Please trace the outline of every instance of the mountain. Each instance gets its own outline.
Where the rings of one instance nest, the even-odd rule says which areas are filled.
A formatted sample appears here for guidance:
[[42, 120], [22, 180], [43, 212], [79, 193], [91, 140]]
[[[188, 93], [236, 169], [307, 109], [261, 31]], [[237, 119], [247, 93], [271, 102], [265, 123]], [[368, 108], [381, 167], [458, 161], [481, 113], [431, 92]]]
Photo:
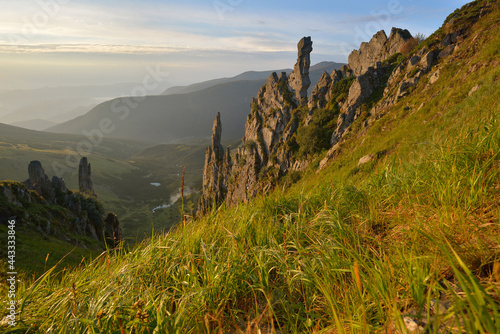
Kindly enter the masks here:
[[50, 120], [38, 119], [32, 119], [34, 120], [25, 121], [21, 121], [13, 123], [11, 124], [14, 126], [20, 127], [33, 130], [42, 131], [48, 128], [57, 124], [56, 122], [48, 121]]
[[[451, 13], [440, 28], [420, 44], [404, 29], [393, 29], [388, 36], [381, 30], [351, 54], [348, 66], [334, 73], [323, 75], [310, 96], [306, 96], [311, 38], [305, 38], [298, 44], [299, 58], [291, 74], [272, 75], [258, 93], [246, 123], [244, 144], [235, 151], [222, 148], [224, 117], [216, 113], [211, 144], [206, 151], [204, 193], [206, 213], [195, 220], [188, 218], [182, 202], [180, 222], [168, 233], [159, 232], [135, 248], [108, 253], [88, 264], [56, 275], [49, 272], [42, 279], [17, 282], [23, 317], [15, 331], [90, 333], [98, 332], [219, 333], [497, 333], [500, 323], [499, 260], [500, 238], [500, 103], [500, 6], [499, 1], [477, 0]], [[237, 191], [247, 185], [248, 194]], [[142, 152], [146, 156], [155, 156], [154, 152]]]
[[[184, 93], [145, 97], [142, 101], [132, 98], [124, 98], [116, 99], [102, 103], [83, 116], [49, 128], [48, 131], [60, 133], [80, 133], [99, 128], [99, 122], [105, 117], [112, 121], [114, 129], [108, 136], [147, 140], [160, 143], [170, 143], [209, 138], [211, 130], [205, 126], [211, 123], [214, 115], [218, 112], [222, 114], [228, 125], [225, 139], [230, 142], [242, 137], [245, 121], [250, 108], [251, 97], [255, 96], [265, 80], [239, 80], [232, 78], [216, 80], [216, 85], [213, 81], [187, 87]], [[340, 67], [338, 63], [320, 63], [317, 70], [311, 72], [313, 82], [320, 77], [323, 70]], [[248, 78], [255, 77], [250, 72], [239, 76]], [[261, 76], [268, 72], [257, 74]]]
[[[162, 95], [183, 94], [194, 92], [200, 90], [219, 84], [244, 80], [262, 80], [262, 85], [273, 72], [285, 72], [289, 73], [293, 69], [280, 69], [282, 70], [262, 71], [248, 71], [229, 78], [221, 78], [207, 81], [186, 86], [176, 86], [168, 88]], [[315, 83], [318, 81], [323, 71], [330, 73], [334, 70], [339, 68], [345, 64], [324, 61], [310, 67], [310, 73], [311, 81]]]
[[[25, 121], [31, 121], [39, 119], [52, 121], [58, 123], [63, 122], [76, 117], [82, 115], [90, 110], [97, 104], [115, 97], [130, 95], [139, 83], [120, 83], [112, 85], [61, 87], [48, 87], [35, 89], [17, 90], [13, 90], [0, 92], [0, 122], [10, 124]], [[31, 129], [41, 129], [42, 125], [34, 123]], [[152, 91], [148, 93], [154, 94], [161, 91]]]

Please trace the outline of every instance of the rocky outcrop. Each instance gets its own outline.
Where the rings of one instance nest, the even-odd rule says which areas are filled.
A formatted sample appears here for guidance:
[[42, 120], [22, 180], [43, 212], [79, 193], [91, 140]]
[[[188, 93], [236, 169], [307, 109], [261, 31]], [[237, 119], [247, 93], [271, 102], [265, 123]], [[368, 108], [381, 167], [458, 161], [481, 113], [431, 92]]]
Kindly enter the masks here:
[[31, 161], [28, 167], [28, 171], [29, 179], [23, 182], [29, 190], [33, 190], [50, 202], [55, 202], [55, 193], [54, 188], [51, 182], [45, 172], [40, 162], [35, 160], [36, 161]]
[[354, 120], [360, 115], [361, 111], [360, 106], [367, 100], [368, 100], [375, 91], [377, 89], [386, 83], [389, 66], [381, 66], [376, 68], [370, 66], [365, 73], [356, 77], [350, 88], [346, 103], [342, 106], [341, 113], [338, 119], [336, 129], [333, 134], [330, 142], [331, 146], [336, 145], [342, 137]]
[[269, 189], [272, 185], [263, 181], [271, 176], [284, 175], [290, 168], [304, 168], [304, 164], [293, 161], [288, 145], [298, 126], [298, 118], [291, 113], [294, 108], [307, 105], [307, 90], [310, 84], [309, 74], [310, 60], [310, 53], [312, 49], [312, 42], [310, 37], [304, 37], [298, 44], [298, 58], [290, 77], [284, 71], [280, 75], [272, 73], [266, 83], [251, 102], [251, 111], [247, 118], [242, 146], [236, 152], [232, 161], [228, 149], [225, 153], [220, 144], [220, 116], [216, 117], [213, 128], [212, 145], [206, 151], [203, 181], [203, 195], [199, 202], [198, 208], [200, 213], [206, 212], [209, 208], [219, 204], [226, 199], [226, 204], [230, 206], [240, 202], [246, 202], [260, 192]]
[[372, 66], [377, 62], [381, 62], [398, 52], [406, 41], [412, 37], [408, 30], [405, 30], [397, 28], [392, 28], [389, 38], [387, 38], [386, 32], [382, 30], [376, 33], [368, 43], [364, 42], [361, 45], [359, 50], [353, 50], [348, 58], [349, 67], [353, 70], [354, 74], [358, 76], [366, 72], [370, 66]]
[[[2, 207], [6, 208], [7, 214], [16, 216], [20, 224], [35, 225], [37, 230], [46, 235], [59, 236], [66, 241], [71, 233], [89, 236], [95, 240], [106, 241], [108, 245], [116, 246], [123, 239], [118, 219], [112, 212], [103, 220], [104, 211], [101, 205], [97, 200], [93, 190], [89, 164], [86, 158], [83, 158], [80, 165], [80, 176], [84, 176], [87, 192], [73, 192], [67, 189], [64, 179], [54, 176], [51, 182], [39, 161], [31, 161], [28, 167], [29, 179], [21, 183], [0, 181], [0, 200]], [[31, 211], [34, 206], [35, 210]]]
[[88, 162], [86, 157], [82, 157], [79, 164], [79, 190], [80, 192], [90, 194], [95, 196], [95, 194], [93, 186], [93, 180], [91, 174], [91, 166]]
[[206, 148], [205, 159], [205, 163], [203, 173], [203, 182], [202, 195], [198, 204], [198, 210], [199, 214], [203, 214], [209, 211], [214, 206], [218, 205], [224, 200], [227, 190], [226, 183], [231, 171], [231, 160], [229, 147], [225, 153], [223, 146], [221, 145], [222, 127], [219, 113], [218, 112], [214, 121], [212, 131], [211, 146]]
[[316, 109], [320, 109], [325, 107], [331, 99], [333, 93], [332, 86], [341, 80], [352, 76], [353, 72], [348, 65], [344, 65], [340, 70], [333, 70], [329, 76], [325, 71], [311, 93], [311, 96], [308, 101], [308, 108], [311, 114]]
[[290, 75], [288, 82], [290, 88], [295, 94], [294, 99], [297, 105], [305, 105], [307, 102], [307, 91], [311, 83], [309, 76], [310, 58], [310, 53], [313, 51], [311, 37], [303, 37], [299, 42], [297, 46], [298, 48], [298, 58], [296, 63], [294, 69]]

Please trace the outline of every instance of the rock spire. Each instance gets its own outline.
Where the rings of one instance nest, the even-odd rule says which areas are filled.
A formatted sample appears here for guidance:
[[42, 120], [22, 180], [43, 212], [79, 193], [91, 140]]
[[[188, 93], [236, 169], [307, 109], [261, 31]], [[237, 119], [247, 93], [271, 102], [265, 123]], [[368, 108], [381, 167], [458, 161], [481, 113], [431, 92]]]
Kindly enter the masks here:
[[79, 164], [79, 188], [80, 192], [85, 193], [92, 194], [90, 195], [96, 196], [93, 186], [93, 180], [91, 174], [91, 166], [86, 157], [82, 157]]

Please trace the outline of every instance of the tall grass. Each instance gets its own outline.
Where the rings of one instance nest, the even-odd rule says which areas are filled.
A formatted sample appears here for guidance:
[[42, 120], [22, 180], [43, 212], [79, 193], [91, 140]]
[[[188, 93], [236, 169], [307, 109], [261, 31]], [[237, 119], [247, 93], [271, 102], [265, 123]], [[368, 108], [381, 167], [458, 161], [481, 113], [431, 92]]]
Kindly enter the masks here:
[[[473, 132], [472, 138], [458, 138], [409, 163], [391, 163], [383, 175], [374, 175], [363, 187], [323, 182], [313, 189], [276, 194], [254, 201], [252, 206], [240, 206], [230, 210], [221, 209], [202, 220], [181, 225], [172, 233], [158, 235], [129, 252], [122, 250], [107, 253], [77, 270], [65, 273], [58, 279], [48, 273], [37, 282], [20, 286], [22, 308], [20, 326], [6, 332], [115, 333], [230, 333], [242, 332], [321, 333], [381, 332], [404, 328], [403, 315], [414, 309], [432, 325], [431, 332], [443, 326], [468, 332], [493, 333], [499, 328], [498, 285], [486, 268], [498, 261], [498, 174], [500, 143], [500, 126], [494, 114], [484, 119], [485, 126]], [[437, 315], [431, 305], [443, 295], [448, 295], [454, 306], [444, 314]]]

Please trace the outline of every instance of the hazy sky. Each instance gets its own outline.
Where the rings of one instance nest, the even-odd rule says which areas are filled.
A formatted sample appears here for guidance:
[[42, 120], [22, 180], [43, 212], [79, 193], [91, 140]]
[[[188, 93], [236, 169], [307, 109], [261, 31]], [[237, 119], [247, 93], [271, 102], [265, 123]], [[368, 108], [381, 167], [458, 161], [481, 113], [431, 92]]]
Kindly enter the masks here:
[[388, 35], [392, 26], [409, 29], [412, 34], [419, 32], [429, 35], [438, 28], [449, 13], [468, 2], [460, 0], [400, 0], [326, 1], [196, 0], [177, 1], [157, 0], [0, 0], [0, 89], [89, 84], [109, 84], [119, 82], [140, 82], [153, 71], [160, 72], [164, 85], [183, 84], [214, 78], [235, 75], [247, 70], [263, 70], [293, 67], [296, 59], [296, 45], [302, 36], [312, 36], [314, 50], [311, 56], [313, 64], [325, 60], [346, 62], [348, 53], [363, 41], [368, 41], [377, 30], [385, 29]]

